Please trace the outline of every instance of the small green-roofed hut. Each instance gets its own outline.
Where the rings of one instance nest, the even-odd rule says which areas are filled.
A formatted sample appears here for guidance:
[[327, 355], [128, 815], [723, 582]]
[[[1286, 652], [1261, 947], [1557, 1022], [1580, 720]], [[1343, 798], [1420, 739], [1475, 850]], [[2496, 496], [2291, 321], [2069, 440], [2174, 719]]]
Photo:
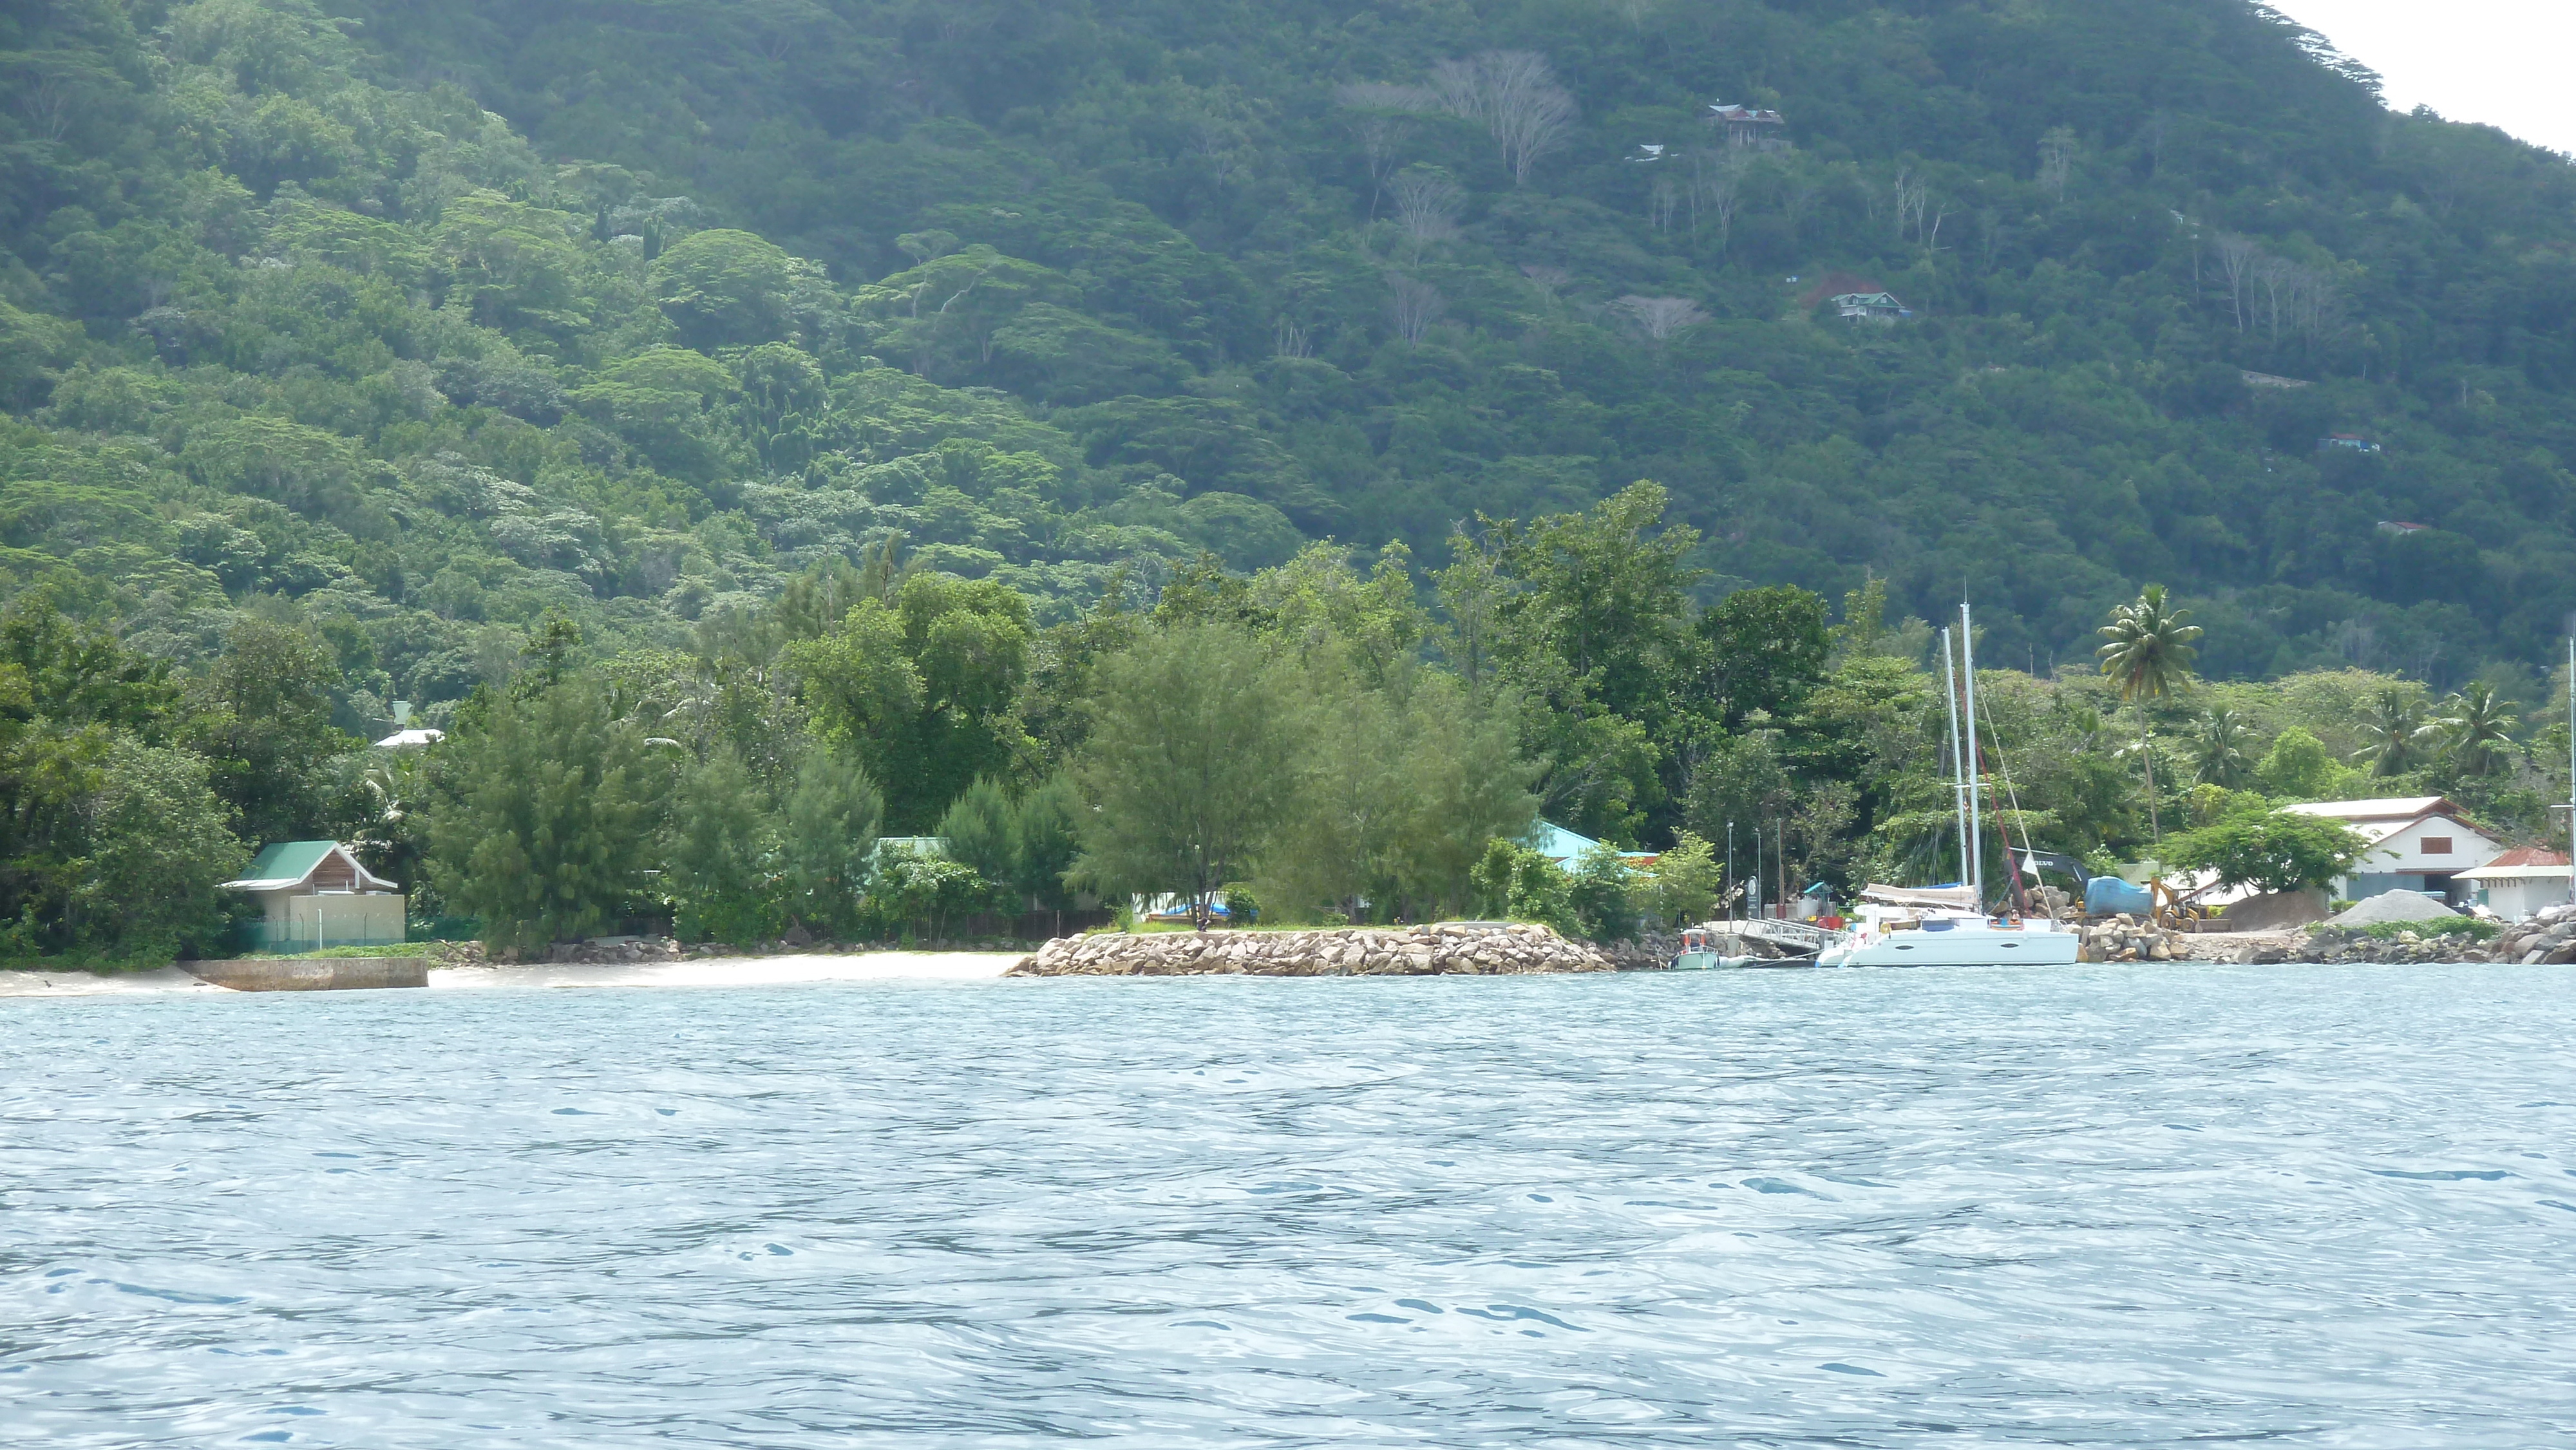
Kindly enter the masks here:
[[325, 947], [392, 943], [404, 940], [407, 902], [394, 883], [370, 872], [346, 846], [331, 839], [274, 843], [263, 846], [243, 876], [222, 885], [251, 894], [264, 908], [257, 934], [258, 948], [273, 951], [319, 950]]

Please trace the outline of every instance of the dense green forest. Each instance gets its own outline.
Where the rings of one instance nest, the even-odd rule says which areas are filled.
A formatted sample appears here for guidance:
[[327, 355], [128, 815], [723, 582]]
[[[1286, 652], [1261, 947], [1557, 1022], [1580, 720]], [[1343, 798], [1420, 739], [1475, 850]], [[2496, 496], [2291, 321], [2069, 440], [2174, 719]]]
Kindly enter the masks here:
[[[1286, 640], [1278, 599], [1367, 587], [1420, 611], [1396, 652], [1512, 717], [1534, 807], [1612, 838], [1668, 844], [1731, 768], [1795, 781], [1819, 873], [1890, 863], [1908, 754], [1817, 709], [1917, 710], [1934, 620], [1975, 599], [1985, 663], [2023, 667], [2071, 761], [2101, 760], [2042, 825], [2078, 852], [2153, 841], [2156, 803], [2093, 740], [2118, 702], [2054, 667], [2087, 669], [2106, 611], [2163, 582], [2203, 628], [2196, 671], [2241, 694], [2145, 704], [2175, 753], [2212, 710], [2230, 711], [2243, 788], [2294, 726], [2338, 769], [2482, 781], [2490, 809], [2537, 823], [2534, 767], [2475, 749], [2365, 760], [2370, 709], [2410, 722], [2457, 689], [2534, 724], [2576, 584], [2576, 178], [2566, 160], [2486, 129], [2386, 111], [2369, 76], [2245, 0], [1603, 0], [1393, 7], [1297, 0], [1203, 4], [401, 0], [37, 0], [0, 19], [0, 587], [10, 595], [8, 915], [37, 909], [57, 946], [123, 778], [251, 841], [380, 819], [401, 784], [349, 747], [387, 727], [394, 699], [478, 742], [568, 678], [613, 713], [733, 710], [717, 751], [788, 813], [816, 750], [870, 775], [808, 805], [881, 795], [889, 830], [930, 830], [977, 778], [1011, 796], [1077, 787], [1099, 659], [1154, 617]], [[1840, 633], [1750, 696], [1727, 692], [1790, 624]], [[1374, 645], [1341, 666], [1401, 718], [1421, 695]], [[1590, 566], [1642, 570], [1614, 630], [1585, 615]], [[1832, 296], [1882, 290], [1906, 315], [1846, 318]], [[1784, 600], [1852, 600], [1838, 621]]]

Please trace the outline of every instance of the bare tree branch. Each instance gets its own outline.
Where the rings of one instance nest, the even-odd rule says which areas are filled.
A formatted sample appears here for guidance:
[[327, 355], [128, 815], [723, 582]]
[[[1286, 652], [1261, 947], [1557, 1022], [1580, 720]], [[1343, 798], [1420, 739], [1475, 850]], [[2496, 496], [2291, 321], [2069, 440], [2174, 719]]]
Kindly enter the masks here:
[[1464, 191], [1436, 170], [1409, 169], [1395, 177], [1388, 188], [1397, 223], [1411, 243], [1415, 261], [1428, 244], [1455, 235], [1457, 217], [1466, 197]]
[[1399, 336], [1410, 346], [1417, 346], [1430, 327], [1445, 311], [1445, 301], [1435, 287], [1410, 277], [1397, 275], [1390, 278], [1390, 314]]
[[1464, 60], [1439, 61], [1433, 68], [1429, 89], [1441, 109], [1484, 125], [1497, 143], [1503, 162], [1518, 184], [1524, 183], [1535, 160], [1561, 146], [1578, 113], [1574, 99], [1556, 81], [1546, 58], [1532, 51], [1492, 51]]
[[1675, 297], [1647, 297], [1633, 294], [1619, 298], [1610, 305], [1626, 316], [1651, 339], [1660, 341], [1707, 320], [1706, 314], [1690, 299]]

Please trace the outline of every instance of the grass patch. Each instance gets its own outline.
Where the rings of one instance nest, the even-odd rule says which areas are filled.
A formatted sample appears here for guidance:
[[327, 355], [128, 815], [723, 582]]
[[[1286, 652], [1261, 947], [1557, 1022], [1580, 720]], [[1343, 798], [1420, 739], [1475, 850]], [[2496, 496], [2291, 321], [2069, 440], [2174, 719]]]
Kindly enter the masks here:
[[2372, 924], [2364, 928], [2365, 933], [2375, 939], [2389, 941], [2397, 939], [2401, 933], [2412, 932], [2419, 937], [2458, 936], [2477, 941], [2489, 940], [2500, 934], [2503, 928], [2500, 923], [2472, 917], [2461, 916], [2421, 922], [2388, 922]]
[[318, 951], [297, 953], [255, 953], [227, 959], [248, 961], [436, 957], [446, 943], [432, 942], [396, 942], [373, 945], [358, 945], [326, 948]]

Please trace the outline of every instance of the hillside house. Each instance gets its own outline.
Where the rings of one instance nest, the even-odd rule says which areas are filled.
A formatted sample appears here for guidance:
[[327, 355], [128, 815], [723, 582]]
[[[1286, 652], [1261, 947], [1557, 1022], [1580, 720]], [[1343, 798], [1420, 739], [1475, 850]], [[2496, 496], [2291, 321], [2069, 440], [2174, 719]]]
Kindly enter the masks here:
[[2458, 874], [2457, 881], [2474, 892], [2475, 901], [2506, 921], [2521, 921], [2546, 907], [2570, 901], [2570, 867], [2568, 855], [2535, 848], [2519, 848], [2501, 854], [2478, 868]]
[[1798, 304], [1801, 309], [1813, 309], [1820, 303], [1831, 303], [1839, 317], [1891, 322], [1913, 317], [1913, 310], [1877, 282], [1851, 273], [1838, 271], [1829, 274], [1799, 295]]
[[2333, 897], [2358, 900], [2400, 888], [2442, 897], [2455, 907], [2468, 904], [2475, 883], [2458, 881], [2462, 873], [2495, 859], [2502, 851], [2502, 843], [2470, 821], [2445, 797], [2424, 797], [2310, 803], [2284, 807], [2288, 811], [2342, 821], [2371, 843], [2371, 850], [2330, 887]]
[[2317, 449], [2318, 453], [2328, 453], [2338, 449], [2367, 454], [2377, 454], [2382, 452], [2381, 445], [2358, 434], [2334, 433], [2318, 440]]
[[1892, 322], [1912, 317], [1913, 312], [1891, 293], [1879, 292], [1841, 294], [1827, 299], [1835, 306], [1840, 317], [1854, 319]]
[[1714, 101], [1709, 108], [1708, 119], [1730, 146], [1749, 150], [1774, 151], [1789, 149], [1785, 134], [1785, 119], [1778, 111]]
[[222, 883], [223, 888], [247, 892], [264, 907], [255, 932], [255, 948], [267, 951], [312, 951], [326, 947], [395, 943], [405, 940], [407, 901], [393, 882], [371, 874], [347, 847], [331, 839], [270, 844], [262, 848], [243, 877]]
[[2430, 526], [2418, 522], [2381, 520], [2376, 523], [2376, 530], [2380, 533], [2394, 537], [2402, 537], [2426, 531]]

